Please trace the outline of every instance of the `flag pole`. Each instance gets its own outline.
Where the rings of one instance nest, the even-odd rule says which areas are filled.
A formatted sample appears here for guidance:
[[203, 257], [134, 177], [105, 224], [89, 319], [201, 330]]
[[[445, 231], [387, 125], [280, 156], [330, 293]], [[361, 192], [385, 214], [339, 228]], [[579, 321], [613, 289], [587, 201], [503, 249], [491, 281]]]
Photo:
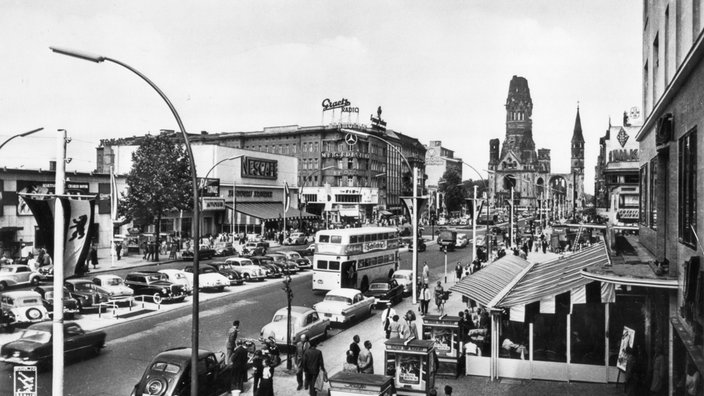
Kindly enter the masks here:
[[57, 156], [57, 165], [55, 175], [55, 192], [57, 196], [54, 202], [55, 207], [54, 218], [54, 294], [52, 328], [53, 332], [52, 353], [52, 396], [63, 396], [64, 392], [64, 342], [63, 319], [63, 309], [64, 251], [64, 244], [65, 240], [64, 229], [64, 210], [59, 196], [64, 195], [65, 164], [67, 131], [59, 128], [56, 142]]

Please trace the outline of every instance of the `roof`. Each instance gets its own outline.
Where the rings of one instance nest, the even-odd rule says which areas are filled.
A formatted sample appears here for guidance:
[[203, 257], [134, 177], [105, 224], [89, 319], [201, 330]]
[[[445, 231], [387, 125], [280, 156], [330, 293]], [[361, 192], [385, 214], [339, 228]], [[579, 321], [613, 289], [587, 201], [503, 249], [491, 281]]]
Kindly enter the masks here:
[[345, 297], [349, 298], [353, 298], [356, 295], [360, 293], [360, 291], [356, 289], [348, 288], [340, 288], [338, 289], [334, 289], [329, 291], [327, 294], [331, 294]]
[[[292, 314], [303, 314], [314, 310], [315, 309], [307, 307], [301, 306], [291, 306], [291, 310]], [[276, 311], [277, 314], [280, 311], [286, 311], [288, 307], [283, 307]]]
[[450, 288], [450, 291], [456, 291], [476, 301], [483, 306], [489, 306], [490, 302], [506, 288], [520, 274], [531, 265], [529, 262], [517, 256], [512, 255], [508, 255], [490, 264], [485, 268], [466, 277]]
[[20, 290], [22, 291], [15, 291], [3, 292], [2, 295], [14, 298], [30, 297], [34, 298], [41, 297], [37, 292], [25, 290]]
[[349, 234], [359, 235], [394, 232], [398, 232], [397, 228], [385, 227], [362, 227], [360, 228], [345, 228], [339, 229], [321, 230], [316, 234], [333, 235], [351, 235]]
[[[176, 348], [164, 351], [158, 354], [155, 358], [155, 360], [166, 360], [167, 357], [171, 361], [177, 361], [186, 362], [190, 361], [192, 348], [182, 347], [180, 348]], [[203, 358], [213, 352], [211, 352], [203, 349], [199, 349], [198, 358]]]

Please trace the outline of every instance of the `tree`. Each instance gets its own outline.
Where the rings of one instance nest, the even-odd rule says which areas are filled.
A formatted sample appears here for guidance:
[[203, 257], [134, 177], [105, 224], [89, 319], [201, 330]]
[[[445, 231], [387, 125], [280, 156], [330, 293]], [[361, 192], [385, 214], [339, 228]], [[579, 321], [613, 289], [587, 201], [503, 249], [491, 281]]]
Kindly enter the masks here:
[[[160, 226], [162, 217], [169, 212], [179, 210], [192, 210], [192, 183], [189, 162], [183, 145], [175, 143], [170, 135], [164, 134], [156, 136], [147, 136], [139, 147], [132, 155], [132, 168], [126, 179], [128, 190], [121, 201], [125, 214], [134, 221], [143, 224], [154, 224], [156, 232], [156, 241], [160, 241]], [[158, 261], [158, 252], [155, 259]]]
[[447, 169], [443, 175], [443, 183], [439, 185], [439, 190], [444, 193], [445, 199], [445, 206], [449, 212], [461, 210], [465, 197], [465, 191], [461, 185], [462, 181], [458, 171], [454, 169]]

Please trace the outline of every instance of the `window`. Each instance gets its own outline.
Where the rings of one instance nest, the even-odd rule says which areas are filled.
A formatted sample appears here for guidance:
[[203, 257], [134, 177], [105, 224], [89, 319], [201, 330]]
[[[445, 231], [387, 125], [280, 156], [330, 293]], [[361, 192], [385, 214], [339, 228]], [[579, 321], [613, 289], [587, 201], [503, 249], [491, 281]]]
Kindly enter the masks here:
[[652, 229], [657, 230], [657, 194], [658, 190], [657, 169], [657, 157], [650, 161], [650, 181], [648, 184], [649, 188], [648, 194], [649, 224]]
[[348, 158], [347, 163], [347, 169], [353, 169], [354, 165], [353, 159], [352, 158]]
[[696, 139], [697, 133], [696, 127], [678, 140], [678, 154], [679, 180], [678, 187], [679, 209], [678, 217], [679, 219], [678, 236], [681, 242], [694, 248], [696, 241], [693, 228], [696, 228], [696, 196], [697, 192], [696, 179], [697, 155]]
[[318, 142], [314, 142], [314, 151], [317, 152], [319, 151], [319, 144]]
[[348, 176], [347, 179], [347, 186], [349, 187], [353, 187], [354, 185], [354, 180], [353, 176]]
[[640, 168], [640, 198], [639, 202], [640, 212], [639, 216], [640, 224], [644, 226], [648, 226], [647, 207], [648, 199], [647, 201], [648, 193], [648, 180], [647, 163]]

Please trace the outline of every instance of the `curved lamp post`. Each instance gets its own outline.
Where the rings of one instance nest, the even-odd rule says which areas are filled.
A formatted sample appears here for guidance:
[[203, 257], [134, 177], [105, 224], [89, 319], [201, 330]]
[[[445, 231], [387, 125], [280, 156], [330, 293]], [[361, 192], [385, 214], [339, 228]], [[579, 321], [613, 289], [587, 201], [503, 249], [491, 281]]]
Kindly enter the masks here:
[[[474, 189], [473, 204], [473, 215], [476, 218], [472, 220], [473, 228], [473, 243], [472, 254], [473, 260], [476, 260], [476, 220], [478, 220], [479, 215], [476, 211], [477, 187], [475, 184]], [[485, 186], [487, 197], [486, 208], [487, 206], [487, 220], [488, 222], [489, 216], [489, 210], [488, 181], [471, 165], [463, 161], [462, 160], [462, 164], [466, 165], [471, 169], [480, 177], [483, 182]], [[485, 245], [487, 252], [487, 262], [491, 261], [490, 260], [491, 247], [489, 245], [490, 242], [489, 237], [489, 227], [487, 223], [485, 234]]]
[[[174, 116], [183, 137], [189, 160], [192, 179], [193, 209], [193, 215], [194, 221], [192, 225], [192, 233], [194, 241], [194, 254], [193, 265], [194, 269], [193, 284], [192, 311], [192, 330], [191, 339], [192, 343], [191, 366], [191, 395], [198, 395], [198, 374], [196, 369], [198, 361], [199, 319], [199, 242], [200, 236], [198, 227], [200, 216], [196, 167], [193, 154], [186, 130], [177, 111], [171, 102], [161, 89], [143, 74], [129, 65], [114, 59], [104, 56], [90, 54], [82, 52], [54, 47], [50, 47], [51, 51], [60, 54], [85, 60], [97, 63], [108, 62], [114, 63], [127, 69], [137, 75], [154, 89], [165, 102]], [[62, 393], [56, 393], [58, 388], [54, 387], [54, 394], [60, 395]]]
[[[199, 187], [199, 189], [204, 189], [206, 181], [209, 175], [214, 169], [218, 165], [226, 161], [233, 160], [246, 156], [243, 154], [230, 157], [221, 160], [215, 163], [207, 172], [205, 176], [202, 181], [202, 183]], [[235, 181], [233, 176], [233, 202], [235, 198]], [[236, 215], [234, 212], [236, 207], [233, 205], [233, 220]], [[232, 225], [233, 229], [233, 235], [234, 233], [234, 220]], [[202, 206], [202, 195], [200, 199]], [[198, 225], [200, 228], [200, 221]]]
[[3, 147], [12, 140], [19, 137], [25, 137], [43, 130], [45, 128], [41, 127], [30, 131], [14, 135], [7, 139], [1, 144], [0, 145], [0, 149]]

